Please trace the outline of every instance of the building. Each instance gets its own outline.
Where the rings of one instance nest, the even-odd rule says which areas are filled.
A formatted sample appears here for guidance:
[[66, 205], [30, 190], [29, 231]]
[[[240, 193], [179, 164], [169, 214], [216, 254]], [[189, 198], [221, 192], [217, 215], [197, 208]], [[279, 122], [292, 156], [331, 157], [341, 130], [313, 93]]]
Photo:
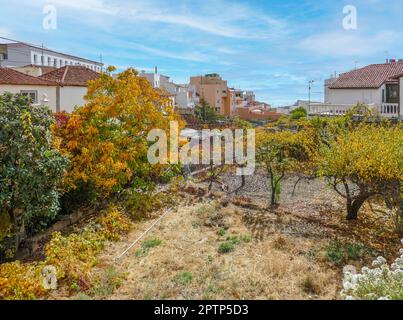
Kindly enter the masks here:
[[94, 80], [99, 78], [99, 73], [83, 66], [66, 66], [47, 73], [39, 77], [39, 78], [57, 83], [56, 94], [57, 92], [56, 112], [63, 111], [72, 112], [76, 106], [82, 106], [85, 102], [84, 97], [87, 92], [87, 87], [88, 81]]
[[36, 77], [28, 75], [10, 68], [0, 68], [0, 94], [7, 92], [23, 94], [30, 96], [33, 104], [48, 106], [52, 111], [57, 112], [63, 111], [72, 112], [76, 106], [81, 106], [85, 104], [84, 96], [86, 95], [88, 81], [98, 79], [99, 73], [82, 66], [66, 66], [44, 74], [40, 77]]
[[218, 74], [208, 74], [204, 76], [196, 76], [190, 78], [190, 84], [194, 86], [198, 95], [204, 100], [218, 113], [225, 115], [231, 115], [231, 104], [229, 91], [227, 81], [223, 80]]
[[192, 113], [195, 107], [199, 103], [199, 99], [196, 93], [196, 87], [190, 84], [176, 84], [170, 80], [170, 77], [163, 75], [158, 73], [158, 69], [156, 67], [154, 73], [148, 73], [142, 72], [139, 76], [147, 79], [155, 89], [162, 89], [168, 93], [174, 107], [181, 113]]
[[270, 110], [265, 109], [256, 107], [240, 107], [242, 108], [238, 108], [235, 112], [235, 115], [239, 116], [240, 119], [247, 121], [275, 121], [279, 119], [282, 115], [281, 113], [274, 112]]
[[7, 92], [29, 96], [31, 99], [33, 104], [38, 105], [43, 105], [47, 106], [54, 111], [56, 111], [56, 90], [57, 84], [54, 82], [27, 75], [9, 68], [0, 67], [0, 94]]
[[321, 105], [311, 106], [309, 113], [314, 114], [337, 115], [344, 114], [353, 106], [359, 104], [364, 104], [377, 110], [379, 114], [385, 117], [398, 117], [402, 116], [401, 97], [400, 77], [403, 73], [403, 61], [390, 60], [382, 64], [374, 64], [342, 74], [339, 77], [330, 79], [325, 82], [325, 103]]
[[91, 70], [98, 72], [102, 71], [103, 64], [99, 62], [66, 54], [30, 44], [19, 42], [12, 42], [10, 43], [4, 43], [0, 44], [0, 67], [23, 67], [28, 65], [32, 65], [50, 67], [58, 68], [66, 66], [76, 66], [74, 65], [84, 66]]
[[42, 66], [34, 65], [30, 64], [32, 65], [28, 65], [20, 67], [10, 67], [13, 69], [23, 73], [29, 75], [36, 77], [38, 77], [46, 73], [56, 70], [58, 68], [54, 67]]

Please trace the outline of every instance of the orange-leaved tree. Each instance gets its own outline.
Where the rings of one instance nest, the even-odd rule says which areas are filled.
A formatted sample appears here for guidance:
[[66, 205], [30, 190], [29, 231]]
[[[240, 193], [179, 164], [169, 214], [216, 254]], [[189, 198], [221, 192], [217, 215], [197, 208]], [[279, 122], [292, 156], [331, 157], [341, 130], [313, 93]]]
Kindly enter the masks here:
[[89, 82], [85, 105], [77, 108], [65, 121], [59, 121], [54, 130], [60, 141], [60, 148], [63, 153], [67, 154], [71, 161], [71, 168], [66, 177], [66, 182], [70, 187], [75, 188], [82, 183], [93, 185], [99, 194], [106, 195], [134, 185], [136, 179], [146, 179], [151, 176], [157, 176], [162, 169], [161, 165], [150, 165], [147, 160], [147, 152], [149, 144], [147, 137], [150, 130], [156, 128], [165, 130], [168, 134], [170, 120], [175, 120], [181, 122], [178, 115], [174, 113], [169, 100], [163, 97], [145, 78], [139, 77], [137, 71], [133, 69], [129, 69], [115, 76], [111, 76], [115, 68], [109, 67], [105, 73], [101, 73], [99, 79]]

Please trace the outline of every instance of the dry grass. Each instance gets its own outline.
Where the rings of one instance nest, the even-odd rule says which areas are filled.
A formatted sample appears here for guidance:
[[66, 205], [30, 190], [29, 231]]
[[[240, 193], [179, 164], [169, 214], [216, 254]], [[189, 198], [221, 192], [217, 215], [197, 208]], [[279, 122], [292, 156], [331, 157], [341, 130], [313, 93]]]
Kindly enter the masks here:
[[[146, 255], [136, 257], [135, 253], [141, 246], [134, 248], [125, 259], [115, 266], [122, 273], [128, 273], [119, 289], [107, 299], [336, 299], [340, 287], [341, 273], [310, 257], [309, 253], [323, 246], [324, 242], [300, 238], [289, 238], [283, 235], [273, 234], [260, 241], [252, 237], [253, 231], [245, 225], [242, 216], [232, 204], [223, 209], [216, 201], [191, 207], [182, 207], [168, 215], [154, 231], [144, 240], [157, 238], [162, 240], [161, 245], [150, 249]], [[116, 256], [130, 241], [111, 246], [102, 258], [109, 260]], [[236, 239], [233, 251], [223, 254], [218, 250], [221, 243]], [[130, 235], [129, 240], [135, 239], [151, 222], [143, 222]], [[221, 230], [224, 225], [226, 229], [225, 236]]]

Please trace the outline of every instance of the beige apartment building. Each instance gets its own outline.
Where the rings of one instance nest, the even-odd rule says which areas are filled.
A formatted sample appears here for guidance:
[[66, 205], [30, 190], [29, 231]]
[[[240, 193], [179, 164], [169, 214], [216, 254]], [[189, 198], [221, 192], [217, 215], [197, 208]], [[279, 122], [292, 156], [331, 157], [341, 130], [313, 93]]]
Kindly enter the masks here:
[[197, 94], [203, 99], [208, 102], [211, 107], [217, 112], [224, 115], [231, 115], [231, 105], [228, 86], [227, 81], [222, 79], [219, 74], [208, 74], [204, 76], [196, 76], [190, 78], [190, 84], [195, 86]]

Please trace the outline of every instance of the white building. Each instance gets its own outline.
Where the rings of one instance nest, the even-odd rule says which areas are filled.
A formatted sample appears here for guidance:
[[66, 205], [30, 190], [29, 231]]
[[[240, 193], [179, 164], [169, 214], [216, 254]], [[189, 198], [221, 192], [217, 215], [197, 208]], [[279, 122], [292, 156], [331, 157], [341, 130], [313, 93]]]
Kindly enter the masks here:
[[358, 104], [364, 104], [377, 110], [383, 117], [398, 117], [403, 115], [400, 101], [403, 97], [400, 93], [401, 89], [400, 84], [400, 77], [403, 73], [403, 62], [392, 60], [382, 64], [374, 64], [342, 74], [336, 78], [328, 79], [325, 83], [325, 103], [313, 106], [311, 104], [309, 112], [312, 114], [321, 114], [332, 115], [345, 114], [347, 110]]
[[199, 98], [196, 93], [196, 87], [191, 84], [176, 84], [170, 80], [170, 77], [163, 75], [159, 74], [157, 68], [154, 73], [146, 73], [144, 72], [140, 73], [140, 76], [145, 78], [152, 84], [153, 88], [160, 89], [164, 89], [172, 96], [173, 104], [178, 110], [194, 109], [199, 102]]
[[81, 106], [85, 104], [84, 96], [87, 94], [87, 85], [88, 81], [99, 78], [99, 73], [84, 67], [78, 66], [68, 66], [54, 70], [39, 77], [35, 77], [22, 73], [10, 68], [0, 68], [0, 93], [9, 92], [16, 94], [24, 94], [30, 96], [33, 104], [48, 106], [52, 111], [57, 112], [63, 111], [72, 112], [76, 106]]
[[99, 62], [62, 53], [45, 48], [20, 42], [13, 42], [11, 43], [6, 43], [0, 44], [0, 67], [21, 67], [29, 65], [52, 67], [58, 68], [66, 66], [84, 66], [99, 73], [102, 69], [103, 64]]

